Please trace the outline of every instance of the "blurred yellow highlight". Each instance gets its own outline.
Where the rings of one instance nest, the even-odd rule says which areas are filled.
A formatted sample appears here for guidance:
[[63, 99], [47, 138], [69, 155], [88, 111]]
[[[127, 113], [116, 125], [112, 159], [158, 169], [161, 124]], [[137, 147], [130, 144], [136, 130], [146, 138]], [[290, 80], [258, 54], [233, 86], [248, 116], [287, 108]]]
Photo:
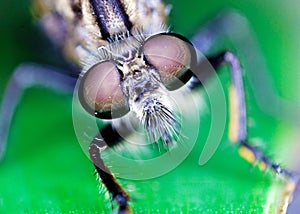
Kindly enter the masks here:
[[243, 147], [240, 147], [238, 151], [241, 157], [242, 157], [246, 160], [251, 163], [253, 163], [257, 160], [256, 159], [252, 151], [247, 148], [242, 146]]

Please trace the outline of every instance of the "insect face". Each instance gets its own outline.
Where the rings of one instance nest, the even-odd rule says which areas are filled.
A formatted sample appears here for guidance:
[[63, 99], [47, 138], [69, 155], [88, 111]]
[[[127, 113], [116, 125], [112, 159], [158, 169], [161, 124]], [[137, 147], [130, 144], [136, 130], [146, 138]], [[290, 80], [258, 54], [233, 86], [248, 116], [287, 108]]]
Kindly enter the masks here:
[[[144, 127], [151, 133], [151, 137], [155, 140], [162, 135], [171, 135], [179, 125], [173, 110], [174, 104], [171, 100], [169, 94], [169, 90], [174, 90], [179, 88], [191, 78], [192, 62], [195, 62], [195, 51], [189, 41], [178, 34], [164, 33], [146, 38], [142, 35], [134, 37], [136, 45], [132, 45], [130, 50], [124, 51], [120, 51], [114, 43], [101, 49], [106, 59], [97, 64], [91, 68], [83, 75], [79, 89], [79, 98], [84, 108], [90, 113], [102, 119], [121, 117], [129, 111], [133, 111], [139, 119]], [[166, 127], [170, 130], [168, 134], [162, 130]], [[153, 130], [158, 127], [159, 137]], [[123, 37], [123, 41], [115, 41], [115, 43], [126, 42]], [[170, 141], [168, 136], [165, 141]], [[128, 40], [132, 41], [131, 36]], [[145, 38], [142, 40], [138, 39]]]

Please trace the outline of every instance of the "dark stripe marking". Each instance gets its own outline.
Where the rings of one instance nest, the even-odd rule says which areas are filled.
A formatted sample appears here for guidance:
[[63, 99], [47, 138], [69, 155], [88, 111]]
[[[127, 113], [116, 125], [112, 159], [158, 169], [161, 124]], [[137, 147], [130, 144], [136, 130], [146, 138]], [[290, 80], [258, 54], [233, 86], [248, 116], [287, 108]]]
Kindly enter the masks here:
[[97, 22], [99, 28], [103, 39], [110, 41], [111, 36], [112, 36], [108, 29], [107, 24], [109, 20], [110, 15], [107, 10], [107, 6], [109, 5], [113, 9], [113, 13], [120, 17], [121, 18], [126, 29], [129, 31], [132, 29], [133, 25], [131, 21], [130, 22], [129, 17], [125, 10], [124, 5], [118, 0], [89, 0]]
[[106, 24], [108, 20], [107, 21], [107, 16], [104, 5], [103, 4], [103, 0], [90, 0], [90, 3], [93, 11], [96, 17], [96, 21], [100, 29], [101, 35], [103, 39], [107, 40], [110, 38], [110, 34], [109, 32]]

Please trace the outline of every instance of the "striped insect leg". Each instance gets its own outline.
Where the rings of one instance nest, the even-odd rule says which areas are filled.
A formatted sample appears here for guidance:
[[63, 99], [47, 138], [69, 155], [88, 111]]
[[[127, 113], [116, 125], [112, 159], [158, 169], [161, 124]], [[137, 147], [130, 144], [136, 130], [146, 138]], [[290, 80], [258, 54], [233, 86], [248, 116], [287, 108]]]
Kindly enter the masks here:
[[101, 130], [100, 134], [94, 138], [90, 145], [89, 150], [90, 157], [95, 167], [97, 174], [103, 183], [115, 202], [118, 204], [119, 208], [118, 213], [123, 214], [131, 213], [131, 211], [128, 202], [130, 200], [130, 196], [128, 194], [122, 187], [118, 182], [111, 171], [105, 164], [101, 156], [101, 152], [102, 152], [109, 147], [112, 147], [117, 144], [121, 142], [121, 137], [113, 127], [110, 123], [105, 128]]

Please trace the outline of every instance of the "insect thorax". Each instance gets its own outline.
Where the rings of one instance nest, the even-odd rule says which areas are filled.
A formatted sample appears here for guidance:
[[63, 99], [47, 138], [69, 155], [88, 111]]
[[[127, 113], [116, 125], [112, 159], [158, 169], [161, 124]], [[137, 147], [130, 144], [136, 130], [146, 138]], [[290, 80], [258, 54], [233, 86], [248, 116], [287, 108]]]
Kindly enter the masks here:
[[[79, 65], [87, 58], [89, 54], [94, 54], [98, 48], [108, 44], [109, 38], [105, 38], [104, 32], [108, 33], [110, 38], [112, 39], [125, 33], [130, 29], [126, 28], [131, 27], [130, 31], [141, 30], [147, 34], [152, 34], [157, 32], [165, 22], [166, 16], [168, 12], [160, 0], [118, 0], [114, 1], [102, 0], [34, 0], [34, 9], [36, 16], [39, 16], [43, 27], [51, 40], [56, 44], [61, 47], [66, 57]], [[126, 25], [120, 14], [116, 14], [112, 6], [112, 2], [119, 4], [121, 9], [131, 22], [131, 26]], [[97, 7], [102, 4], [102, 14], [97, 14]], [[104, 26], [101, 23], [101, 18], [105, 24], [106, 31], [103, 30]]]

